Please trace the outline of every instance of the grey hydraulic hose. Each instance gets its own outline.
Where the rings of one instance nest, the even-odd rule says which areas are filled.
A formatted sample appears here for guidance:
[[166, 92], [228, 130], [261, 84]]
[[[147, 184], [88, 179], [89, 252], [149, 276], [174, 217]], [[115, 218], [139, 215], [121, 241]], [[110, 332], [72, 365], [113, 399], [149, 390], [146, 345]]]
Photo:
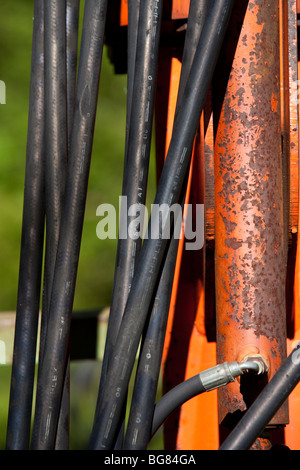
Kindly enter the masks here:
[[152, 424], [152, 437], [170, 414], [178, 407], [190, 399], [204, 392], [207, 392], [225, 385], [234, 381], [236, 377], [240, 376], [245, 372], [252, 370], [258, 373], [259, 371], [259, 365], [254, 362], [241, 364], [237, 362], [229, 363], [225, 362], [199, 373], [176, 386], [163, 396], [158, 402], [155, 407]]
[[43, 164], [44, 142], [44, 1], [36, 0], [34, 4], [34, 14], [30, 89], [25, 181], [21, 246], [17, 305], [10, 394], [6, 444], [6, 449], [17, 450], [26, 450], [29, 444], [36, 351], [36, 344], [40, 297], [44, 228], [44, 175]]
[[106, 18], [107, 0], [88, 0], [85, 5], [76, 94], [76, 100], [71, 141], [59, 240], [49, 308], [49, 318], [41, 371], [41, 380], [42, 386], [37, 394], [36, 405], [39, 413], [35, 415], [32, 444], [32, 449], [53, 449], [55, 442], [57, 424], [67, 361], [71, 320], [82, 232], [91, 156], [95, 122]]
[[[114, 359], [109, 367], [98, 410], [90, 443], [90, 448], [105, 449], [110, 449], [113, 443], [126, 396], [128, 385], [135, 359], [141, 336], [153, 296], [168, 240], [151, 236], [151, 218], [150, 218], [148, 235], [143, 244], [116, 343], [112, 353]], [[209, 13], [203, 29], [181, 105], [176, 121], [168, 153], [160, 179], [155, 200], [155, 205], [165, 204], [169, 207], [178, 202], [189, 166], [191, 150], [209, 86], [211, 81], [223, 39], [235, 0], [216, 0]]]
[[233, 430], [220, 447], [220, 450], [246, 450], [250, 448], [253, 443], [270, 421], [280, 407], [288, 397], [300, 380], [300, 342], [297, 347], [290, 354], [270, 381], [265, 387]]

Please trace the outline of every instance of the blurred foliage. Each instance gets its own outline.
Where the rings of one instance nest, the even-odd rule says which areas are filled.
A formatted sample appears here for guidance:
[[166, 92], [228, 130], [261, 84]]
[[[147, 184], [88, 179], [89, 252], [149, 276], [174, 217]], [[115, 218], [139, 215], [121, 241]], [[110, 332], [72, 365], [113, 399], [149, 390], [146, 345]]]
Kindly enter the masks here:
[[[6, 83], [6, 105], [0, 105], [0, 305], [0, 311], [14, 311], [16, 306], [21, 233], [27, 133], [27, 129], [33, 17], [33, 0], [2, 0], [0, 4], [0, 79]], [[82, 310], [100, 308], [110, 304], [117, 240], [99, 240], [96, 236], [96, 227], [97, 223], [96, 210], [100, 203], [111, 203], [118, 209], [118, 201], [121, 194], [125, 135], [126, 97], [126, 75], [116, 75], [104, 49], [93, 151], [77, 282], [74, 308]], [[71, 393], [72, 405], [71, 428], [71, 448], [84, 448], [89, 431], [96, 401], [96, 391], [98, 383], [97, 363], [92, 367], [84, 363], [72, 365], [75, 393]], [[0, 448], [4, 448], [10, 381], [10, 367], [2, 366], [0, 370]], [[155, 163], [152, 155], [150, 168], [148, 202], [154, 200]], [[81, 12], [82, 16], [84, 2], [82, 1]]]

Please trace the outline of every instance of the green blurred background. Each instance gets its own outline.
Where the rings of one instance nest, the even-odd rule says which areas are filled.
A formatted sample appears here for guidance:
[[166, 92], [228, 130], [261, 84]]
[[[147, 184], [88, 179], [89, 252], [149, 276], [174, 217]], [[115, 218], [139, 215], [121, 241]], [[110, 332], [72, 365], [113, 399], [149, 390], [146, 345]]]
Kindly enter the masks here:
[[[33, 13], [33, 0], [0, 0], [0, 79], [6, 83], [6, 104], [0, 106], [0, 312], [10, 312], [16, 309], [21, 231], [27, 131]], [[91, 169], [75, 299], [74, 309], [80, 310], [99, 309], [110, 305], [116, 249], [116, 240], [99, 240], [96, 235], [97, 218], [96, 213], [97, 206], [102, 203], [109, 203], [118, 207], [118, 199], [121, 194], [125, 135], [126, 95], [126, 75], [116, 75], [104, 49], [103, 61]], [[101, 364], [82, 361], [72, 364], [71, 375], [71, 448], [78, 449], [85, 448], [89, 436], [96, 400], [97, 389]], [[10, 365], [0, 365], [0, 449], [4, 449], [10, 384]], [[151, 159], [148, 192], [148, 201], [153, 201], [155, 189], [155, 162], [152, 154]], [[158, 448], [158, 441], [154, 441], [152, 448]], [[81, 19], [84, 4], [81, 0]], [[4, 334], [0, 330], [0, 341]]]

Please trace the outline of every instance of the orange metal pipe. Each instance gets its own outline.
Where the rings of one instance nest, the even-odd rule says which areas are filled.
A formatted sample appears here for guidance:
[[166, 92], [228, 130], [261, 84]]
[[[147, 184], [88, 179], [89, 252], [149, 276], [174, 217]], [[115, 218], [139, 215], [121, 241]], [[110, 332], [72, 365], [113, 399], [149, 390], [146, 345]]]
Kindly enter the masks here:
[[[224, 80], [224, 71], [228, 71], [229, 77], [220, 109], [215, 109], [215, 116], [219, 116], [217, 127], [215, 149], [215, 245], [217, 336], [217, 352], [218, 362], [241, 360], [249, 354], [261, 354], [269, 363], [269, 378], [276, 372], [286, 355], [285, 282], [286, 278], [287, 247], [284, 241], [284, 228], [281, 142], [279, 43], [279, 3], [257, 0], [250, 2], [237, 2], [220, 63], [220, 82], [216, 81], [216, 91], [221, 91]], [[219, 390], [219, 417], [222, 425], [229, 421], [233, 426], [233, 420], [240, 412], [245, 410], [253, 398], [242, 394], [242, 386], [237, 381]], [[272, 421], [273, 425], [288, 423], [287, 405], [283, 405]], [[256, 381], [251, 392], [257, 393], [260, 384]], [[247, 383], [247, 392], [251, 391], [251, 383]], [[240, 32], [238, 24], [242, 24]]]

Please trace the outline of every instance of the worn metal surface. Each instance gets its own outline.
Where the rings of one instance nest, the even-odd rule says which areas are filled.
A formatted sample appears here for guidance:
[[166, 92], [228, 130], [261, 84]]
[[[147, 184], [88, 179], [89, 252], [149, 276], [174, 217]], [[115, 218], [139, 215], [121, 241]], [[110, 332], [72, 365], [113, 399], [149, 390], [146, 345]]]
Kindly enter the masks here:
[[[279, 3], [261, 0], [237, 2], [220, 64], [223, 75], [216, 80], [215, 89], [221, 94], [225, 71], [229, 77], [223, 100], [220, 94], [218, 102], [223, 102], [222, 109], [215, 108], [215, 116], [219, 117], [216, 134], [215, 155], [215, 241], [217, 334], [217, 348], [218, 362], [240, 360], [249, 353], [261, 353], [270, 364], [269, 376], [273, 375], [286, 355], [285, 292], [286, 266], [286, 250], [284, 230], [280, 103], [279, 30]], [[246, 409], [247, 405], [237, 382], [219, 391], [219, 409], [220, 421]], [[287, 406], [283, 406], [272, 422], [279, 424], [288, 422]]]

